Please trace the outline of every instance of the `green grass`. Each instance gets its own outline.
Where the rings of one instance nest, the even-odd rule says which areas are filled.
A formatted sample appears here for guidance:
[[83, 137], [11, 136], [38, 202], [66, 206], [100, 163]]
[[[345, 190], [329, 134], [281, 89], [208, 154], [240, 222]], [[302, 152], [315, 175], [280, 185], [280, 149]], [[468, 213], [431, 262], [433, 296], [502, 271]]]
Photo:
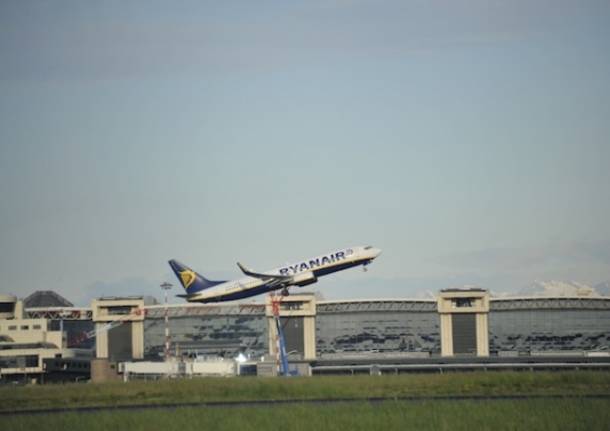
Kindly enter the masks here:
[[205, 378], [189, 380], [168, 380], [151, 382], [133, 381], [128, 383], [116, 382], [100, 384], [78, 384], [13, 387], [0, 387], [0, 410], [38, 409], [60, 407], [106, 406], [146, 404], [190, 403], [212, 401], [230, 401], [298, 399], [386, 397], [464, 395], [563, 395], [610, 394], [610, 373], [582, 371], [578, 372], [496, 372], [367, 376], [318, 376], [310, 378]]
[[351, 431], [380, 429], [387, 430], [495, 430], [610, 430], [610, 400], [560, 399], [537, 399], [509, 401], [501, 400], [475, 402], [471, 401], [388, 402], [377, 404], [363, 403], [322, 405], [294, 405], [278, 407], [212, 408], [186, 408], [162, 410], [83, 413], [3, 417], [0, 422], [0, 428], [13, 431], [39, 429], [43, 423], [45, 430], [62, 430], [83, 429], [90, 430], [127, 429], [131, 431], [146, 430], [238, 430], [242, 431], [259, 430], [347, 430]]

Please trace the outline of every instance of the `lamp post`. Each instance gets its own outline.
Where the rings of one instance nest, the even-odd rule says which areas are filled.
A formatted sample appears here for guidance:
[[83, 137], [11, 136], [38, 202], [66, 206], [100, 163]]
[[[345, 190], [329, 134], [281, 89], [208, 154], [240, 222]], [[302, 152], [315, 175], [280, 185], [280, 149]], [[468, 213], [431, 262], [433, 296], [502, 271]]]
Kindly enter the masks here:
[[165, 307], [164, 311], [165, 325], [165, 338], [164, 359], [166, 362], [169, 360], [170, 352], [170, 340], [169, 327], [168, 304], [168, 292], [172, 287], [172, 283], [165, 282], [160, 285], [164, 292]]

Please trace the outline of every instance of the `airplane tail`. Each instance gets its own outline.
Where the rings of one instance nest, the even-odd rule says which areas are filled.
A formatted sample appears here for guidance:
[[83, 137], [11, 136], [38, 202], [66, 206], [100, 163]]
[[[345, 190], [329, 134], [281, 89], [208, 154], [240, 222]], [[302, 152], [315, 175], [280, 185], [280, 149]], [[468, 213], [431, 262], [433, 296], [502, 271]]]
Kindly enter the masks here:
[[212, 287], [225, 282], [226, 281], [215, 281], [209, 280], [178, 261], [171, 259], [169, 264], [183, 287], [189, 296], [203, 290], [208, 289]]

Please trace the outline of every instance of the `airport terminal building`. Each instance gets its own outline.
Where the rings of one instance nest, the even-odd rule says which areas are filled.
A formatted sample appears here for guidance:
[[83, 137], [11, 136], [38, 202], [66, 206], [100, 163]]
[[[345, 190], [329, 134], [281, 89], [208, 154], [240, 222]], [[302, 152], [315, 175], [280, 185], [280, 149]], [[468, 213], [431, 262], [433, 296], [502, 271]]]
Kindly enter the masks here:
[[[281, 322], [286, 340], [286, 347], [291, 360], [308, 362], [314, 368], [338, 363], [428, 361], [452, 358], [532, 358], [543, 356], [578, 357], [610, 357], [610, 296], [542, 296], [493, 298], [483, 289], [448, 289], [440, 292], [436, 299], [393, 299], [317, 301], [313, 294], [290, 295], [281, 300]], [[63, 304], [24, 306], [13, 297], [2, 295], [0, 303], [0, 374], [4, 377], [29, 365], [29, 373], [42, 373], [53, 368], [54, 362], [76, 357], [74, 352], [90, 351], [92, 357], [112, 363], [135, 360], [162, 361], [168, 354], [175, 358], [219, 358], [232, 359], [240, 355], [254, 361], [274, 356], [275, 343], [269, 301], [257, 303], [189, 304], [172, 304], [168, 306], [148, 303], [141, 298], [101, 298], [85, 308]]]
[[[438, 356], [442, 355], [441, 320], [437, 300], [381, 299], [356, 301], [321, 301], [316, 303], [315, 328], [316, 358], [379, 353], [398, 353], [416, 356]], [[530, 298], [489, 299], [488, 322], [488, 355], [525, 355], [546, 352], [562, 352], [579, 353], [610, 350], [610, 297], [585, 298], [573, 297], [530, 297]], [[251, 356], [262, 356], [269, 351], [267, 328], [264, 304], [254, 305], [183, 305], [169, 307], [171, 343], [184, 352], [235, 357], [241, 351]], [[158, 356], [164, 349], [164, 306], [148, 307], [144, 330], [144, 348], [146, 356]], [[476, 346], [471, 342], [451, 354], [476, 355]], [[294, 328], [299, 326], [298, 318], [286, 319], [285, 330], [290, 329], [292, 334], [299, 333]], [[465, 321], [459, 330], [474, 338], [475, 325]], [[473, 318], [471, 313], [463, 313], [462, 319]]]

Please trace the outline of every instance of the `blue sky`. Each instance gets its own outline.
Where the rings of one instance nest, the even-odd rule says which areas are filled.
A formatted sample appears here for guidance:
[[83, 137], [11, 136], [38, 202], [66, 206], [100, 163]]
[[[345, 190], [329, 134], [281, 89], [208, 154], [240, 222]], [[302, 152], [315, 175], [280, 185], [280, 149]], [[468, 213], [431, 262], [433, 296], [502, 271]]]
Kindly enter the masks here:
[[35, 290], [52, 289], [80, 304], [99, 294], [157, 294], [164, 279], [176, 284], [166, 261], [176, 257], [211, 277], [237, 277], [237, 259], [259, 270], [345, 246], [371, 243], [385, 251], [366, 274], [356, 270], [325, 278], [316, 287], [326, 298], [408, 297], [466, 284], [476, 284], [495, 291], [517, 291], [535, 280], [573, 280], [593, 285], [610, 279], [610, 4], [605, 1], [425, 1], [354, 1], [266, 2], [67, 2], [5, 1], [0, 4], [0, 265], [3, 291], [25, 296]]

